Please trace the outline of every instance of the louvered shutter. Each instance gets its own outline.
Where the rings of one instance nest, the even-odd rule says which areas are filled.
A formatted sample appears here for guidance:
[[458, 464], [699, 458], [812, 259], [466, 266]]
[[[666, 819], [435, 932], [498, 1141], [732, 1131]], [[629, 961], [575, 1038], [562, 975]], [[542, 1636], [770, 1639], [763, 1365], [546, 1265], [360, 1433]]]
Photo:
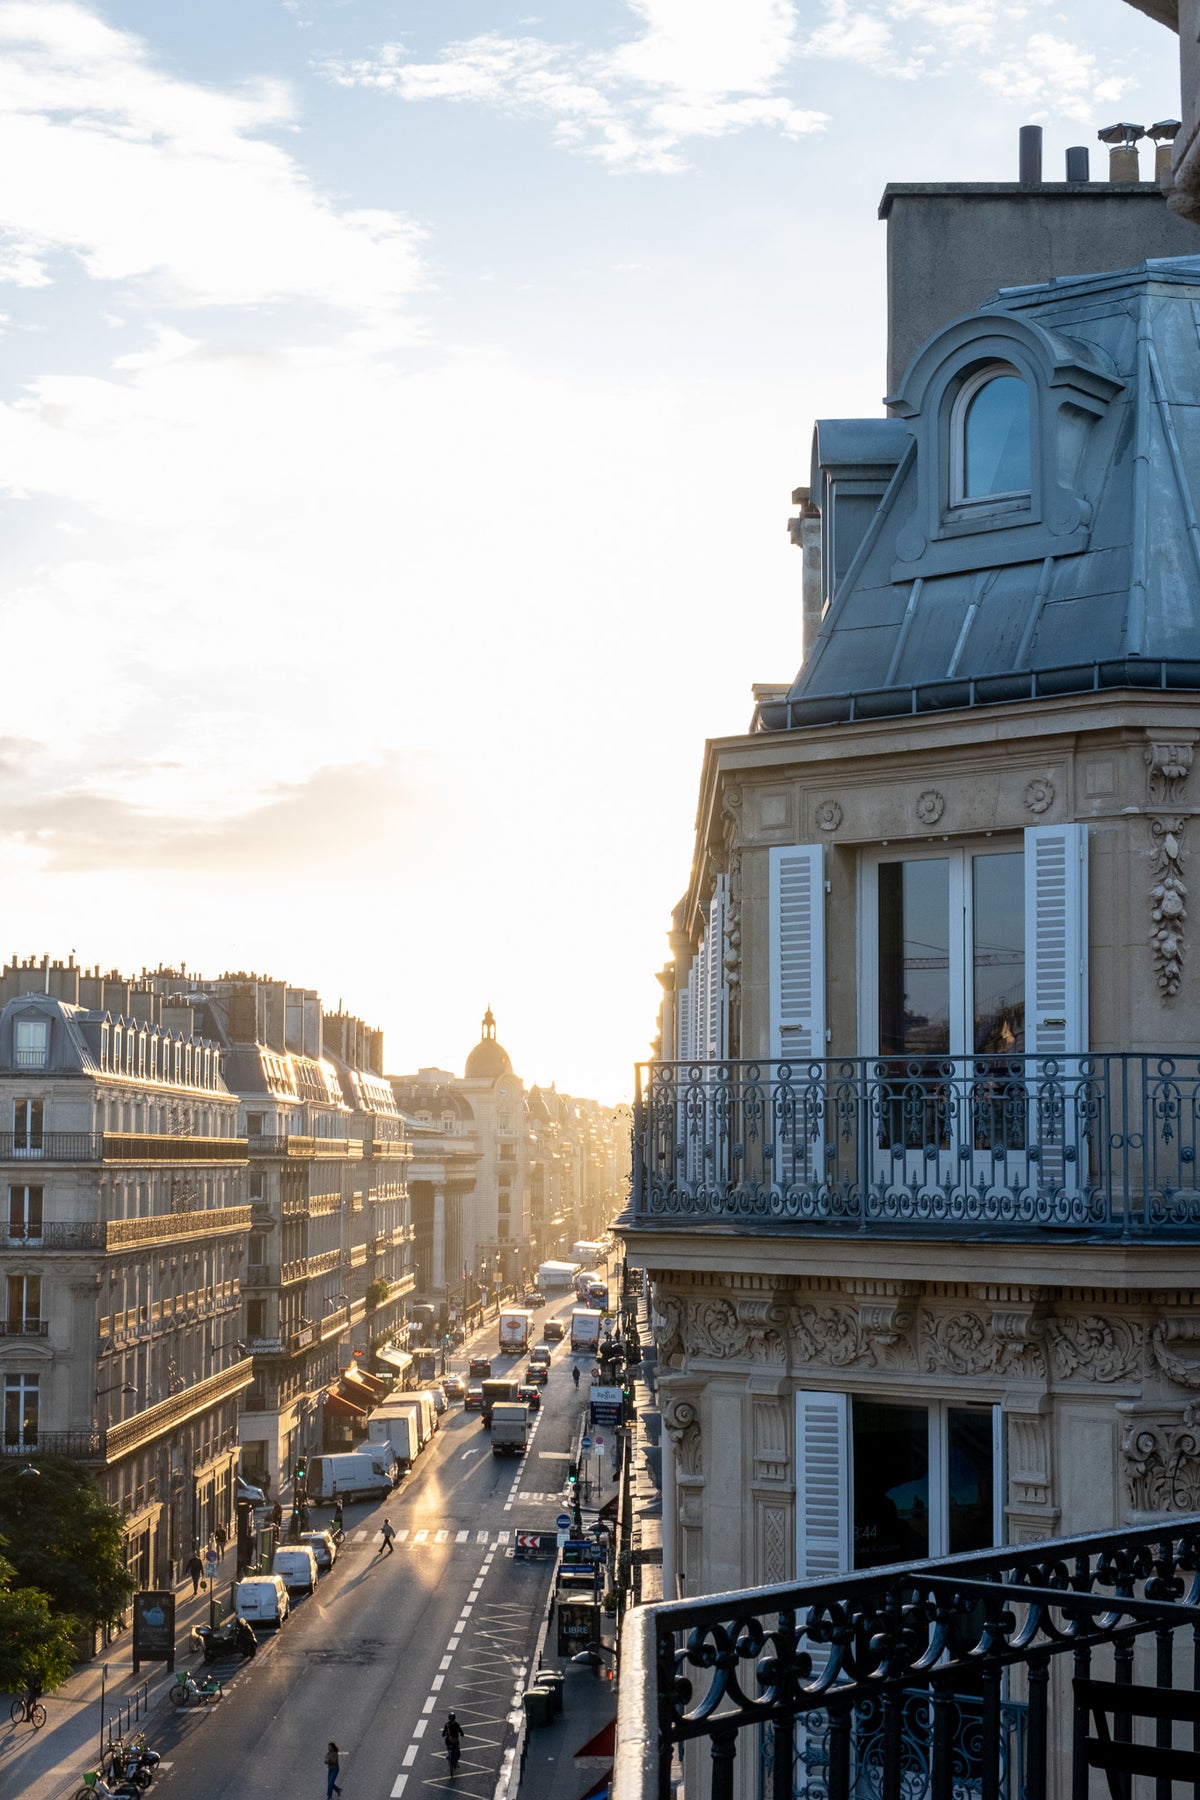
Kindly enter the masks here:
[[1039, 1057], [1064, 1057], [1086, 1053], [1088, 1046], [1087, 991], [1087, 827], [1079, 824], [1027, 828], [1025, 835], [1026, 1034], [1028, 1050]]
[[728, 878], [722, 874], [718, 879], [709, 907], [705, 942], [707, 946], [707, 989], [705, 998], [706, 1012], [707, 1041], [704, 1053], [706, 1060], [722, 1061], [727, 1053], [727, 1024], [728, 1012], [724, 965], [726, 905]]
[[849, 1449], [849, 1397], [842, 1393], [801, 1390], [796, 1394], [796, 1579], [798, 1583], [844, 1572], [851, 1567], [851, 1519]]
[[824, 877], [823, 846], [809, 845], [771, 848], [769, 884], [770, 936], [769, 963], [771, 1056], [793, 1062], [825, 1057], [825, 990]]
[[1074, 1192], [1087, 1177], [1088, 1140], [1081, 1129], [1089, 1110], [1079, 1059], [1088, 1049], [1087, 982], [1088, 902], [1086, 825], [1028, 827], [1025, 833], [1026, 1042], [1031, 1057], [1029, 1138], [1039, 1157], [1037, 1184], [1041, 1189]]
[[691, 980], [688, 984], [677, 992], [676, 1001], [676, 1035], [675, 1054], [678, 1061], [684, 1062], [689, 1061], [692, 1053], [692, 1022], [691, 1018], [692, 1000]]

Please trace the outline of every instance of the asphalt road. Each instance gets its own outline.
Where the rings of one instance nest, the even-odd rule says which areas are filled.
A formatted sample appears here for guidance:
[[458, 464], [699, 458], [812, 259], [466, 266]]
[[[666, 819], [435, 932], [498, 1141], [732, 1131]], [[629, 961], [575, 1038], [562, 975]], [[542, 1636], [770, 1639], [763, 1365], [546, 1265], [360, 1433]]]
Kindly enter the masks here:
[[[322, 1576], [315, 1596], [300, 1601], [268, 1653], [243, 1666], [220, 1705], [177, 1712], [154, 1738], [166, 1764], [153, 1788], [165, 1800], [275, 1800], [282, 1795], [325, 1796], [325, 1747], [334, 1738], [342, 1752], [340, 1783], [347, 1800], [381, 1800], [445, 1789], [462, 1797], [494, 1794], [549, 1595], [552, 1563], [523, 1563], [511, 1555], [517, 1528], [554, 1529], [571, 1437], [587, 1395], [572, 1388], [570, 1351], [559, 1344], [525, 1459], [495, 1458], [478, 1417], [455, 1406], [442, 1417], [442, 1428], [390, 1501], [346, 1509], [346, 1541], [333, 1570]], [[439, 1732], [452, 1707], [465, 1733], [458, 1775], [451, 1784]], [[381, 1554], [379, 1529], [386, 1515], [398, 1534], [394, 1554]], [[496, 1373], [506, 1373], [513, 1361], [497, 1359]]]

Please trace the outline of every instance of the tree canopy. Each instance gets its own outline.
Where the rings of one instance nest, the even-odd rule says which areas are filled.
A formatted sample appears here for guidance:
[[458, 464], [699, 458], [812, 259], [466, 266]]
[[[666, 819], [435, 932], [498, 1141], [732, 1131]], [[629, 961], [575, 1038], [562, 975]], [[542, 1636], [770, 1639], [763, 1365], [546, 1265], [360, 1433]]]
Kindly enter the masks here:
[[86, 1469], [66, 1458], [41, 1456], [33, 1473], [16, 1459], [0, 1459], [0, 1540], [11, 1564], [13, 1590], [31, 1589], [47, 1599], [57, 1615], [66, 1615], [80, 1627], [99, 1627], [118, 1619], [135, 1587], [125, 1567], [121, 1514], [105, 1502]]
[[48, 1596], [34, 1588], [14, 1586], [15, 1574], [12, 1564], [0, 1556], [0, 1691], [23, 1693], [35, 1685], [39, 1692], [51, 1692], [70, 1676], [74, 1664], [73, 1619], [53, 1614]]

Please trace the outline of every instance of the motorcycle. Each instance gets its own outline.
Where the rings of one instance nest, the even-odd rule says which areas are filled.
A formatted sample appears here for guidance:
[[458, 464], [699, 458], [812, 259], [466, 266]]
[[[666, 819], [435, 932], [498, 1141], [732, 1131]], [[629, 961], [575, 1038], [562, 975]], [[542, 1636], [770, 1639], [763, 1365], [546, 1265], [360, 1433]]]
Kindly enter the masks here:
[[211, 1675], [205, 1677], [202, 1683], [198, 1684], [190, 1672], [185, 1670], [178, 1673], [170, 1690], [172, 1704], [181, 1707], [197, 1704], [203, 1705], [214, 1704], [223, 1698], [223, 1686], [219, 1678]]
[[194, 1628], [190, 1635], [191, 1648], [201, 1652], [207, 1664], [222, 1658], [251, 1657], [256, 1653], [258, 1641], [251, 1627], [242, 1619], [231, 1619], [215, 1627], [202, 1625]]

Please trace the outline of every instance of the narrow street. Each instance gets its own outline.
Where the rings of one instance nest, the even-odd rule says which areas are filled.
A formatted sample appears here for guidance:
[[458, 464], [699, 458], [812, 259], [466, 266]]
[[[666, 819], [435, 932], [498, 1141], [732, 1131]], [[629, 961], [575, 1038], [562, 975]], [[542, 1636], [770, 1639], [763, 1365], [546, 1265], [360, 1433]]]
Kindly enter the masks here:
[[[237, 1676], [220, 1706], [173, 1715], [155, 1737], [167, 1763], [160, 1782], [175, 1800], [274, 1800], [279, 1794], [321, 1794], [328, 1740], [336, 1740], [343, 1756], [340, 1781], [348, 1799], [403, 1795], [450, 1785], [440, 1732], [449, 1709], [456, 1710], [465, 1737], [454, 1793], [490, 1797], [496, 1786], [549, 1593], [551, 1563], [523, 1563], [512, 1556], [517, 1528], [554, 1529], [573, 1429], [585, 1403], [570, 1381], [571, 1356], [559, 1345], [523, 1460], [495, 1459], [478, 1415], [456, 1406], [443, 1415], [440, 1431], [390, 1501], [347, 1509], [346, 1538], [333, 1569], [322, 1577], [315, 1596], [300, 1601], [276, 1643]], [[398, 1533], [394, 1555], [380, 1553], [380, 1527], [387, 1516]], [[506, 1372], [512, 1361], [496, 1358], [496, 1373]]]

